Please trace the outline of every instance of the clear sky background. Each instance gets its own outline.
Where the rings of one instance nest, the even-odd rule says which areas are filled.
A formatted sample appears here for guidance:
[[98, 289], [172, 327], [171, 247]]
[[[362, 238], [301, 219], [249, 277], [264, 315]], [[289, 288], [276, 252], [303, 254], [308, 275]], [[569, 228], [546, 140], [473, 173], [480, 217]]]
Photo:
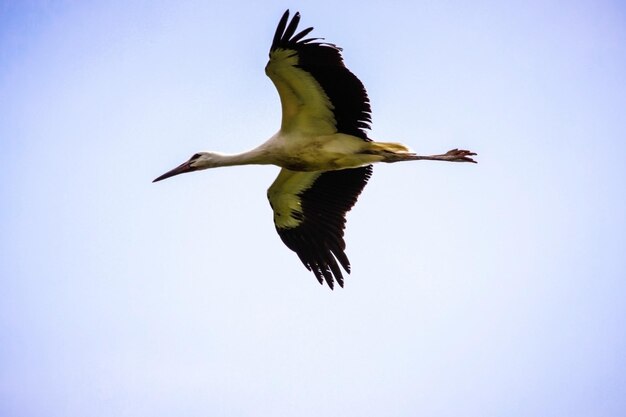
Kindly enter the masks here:
[[[624, 416], [626, 407], [626, 8], [620, 1], [549, 2], [381, 1], [338, 2], [218, 1], [2, 1], [0, 11], [0, 416], [69, 416]], [[418, 152], [437, 153], [460, 146], [478, 152], [479, 165], [420, 162], [379, 166], [349, 218], [346, 238], [353, 271], [342, 290], [321, 286], [277, 237], [265, 193], [279, 170], [273, 166], [226, 168], [176, 177], [154, 185], [150, 181], [200, 150], [236, 152], [254, 147], [279, 129], [279, 97], [263, 71], [274, 28], [285, 8], [302, 11], [302, 27], [315, 26], [315, 34], [343, 47], [346, 63], [367, 86], [373, 109], [372, 139], [404, 142]]]

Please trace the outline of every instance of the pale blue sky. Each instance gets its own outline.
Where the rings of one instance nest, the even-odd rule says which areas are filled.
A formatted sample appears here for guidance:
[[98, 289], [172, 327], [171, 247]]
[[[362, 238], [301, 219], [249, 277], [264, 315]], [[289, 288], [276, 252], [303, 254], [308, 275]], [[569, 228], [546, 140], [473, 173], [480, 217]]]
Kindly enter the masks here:
[[[127, 2], [3, 1], [0, 12], [0, 416], [70, 416], [623, 416], [626, 412], [626, 10], [619, 1], [505, 2], [285, 2], [139, 1]], [[346, 238], [353, 271], [343, 290], [323, 288], [276, 236], [265, 192], [279, 170], [273, 167], [226, 168], [177, 177], [154, 185], [151, 180], [200, 150], [235, 152], [251, 148], [273, 134], [280, 124], [278, 96], [263, 71], [276, 22], [287, 7], [302, 12], [302, 27], [315, 26], [315, 34], [343, 47], [346, 63], [367, 86], [373, 109], [373, 139], [404, 142], [418, 152], [433, 153], [461, 146], [478, 152], [479, 165], [420, 163], [379, 166], [349, 218]]]

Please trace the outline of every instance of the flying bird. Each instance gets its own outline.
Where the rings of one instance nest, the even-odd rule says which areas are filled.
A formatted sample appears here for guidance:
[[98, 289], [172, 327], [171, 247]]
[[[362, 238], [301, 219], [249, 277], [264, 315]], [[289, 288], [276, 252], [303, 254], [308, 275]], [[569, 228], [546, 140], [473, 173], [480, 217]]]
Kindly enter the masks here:
[[289, 22], [289, 9], [280, 20], [273, 38], [265, 71], [279, 92], [282, 109], [282, 121], [279, 131], [261, 145], [249, 151], [238, 154], [225, 154], [213, 152], [198, 152], [181, 165], [156, 178], [155, 182], [183, 173], [218, 167], [253, 164], [271, 164], [282, 168], [267, 193], [277, 232], [286, 246], [297, 254], [304, 266], [314, 274], [320, 284], [326, 283], [333, 290], [335, 280], [343, 288], [344, 279], [341, 268], [350, 274], [350, 263], [345, 253], [344, 230], [346, 213], [353, 207], [372, 174], [372, 164], [379, 162], [393, 163], [404, 161], [427, 160], [459, 162], [476, 162], [470, 157], [477, 154], [466, 150], [453, 149], [444, 154], [424, 156], [415, 154], [402, 144], [374, 141], [367, 136], [366, 130], [370, 129], [371, 115], [370, 103], [364, 85], [344, 64], [340, 48], [319, 38], [307, 37], [314, 28], [310, 27], [295, 33], [301, 18], [297, 12]]

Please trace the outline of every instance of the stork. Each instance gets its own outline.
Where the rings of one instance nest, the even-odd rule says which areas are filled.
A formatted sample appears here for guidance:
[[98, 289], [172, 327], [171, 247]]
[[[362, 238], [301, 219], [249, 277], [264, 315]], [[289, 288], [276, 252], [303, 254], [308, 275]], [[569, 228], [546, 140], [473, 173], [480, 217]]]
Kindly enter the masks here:
[[289, 9], [280, 18], [273, 38], [265, 71], [279, 92], [282, 109], [282, 121], [279, 131], [261, 145], [249, 151], [238, 154], [225, 154], [213, 152], [198, 152], [181, 165], [156, 178], [155, 182], [183, 173], [218, 167], [253, 164], [271, 164], [282, 168], [267, 193], [277, 232], [286, 246], [297, 254], [304, 266], [315, 275], [320, 284], [326, 283], [333, 290], [335, 280], [343, 288], [344, 280], [341, 267], [350, 274], [350, 263], [345, 253], [344, 231], [346, 213], [353, 207], [371, 175], [373, 163], [426, 160], [476, 163], [471, 157], [477, 154], [466, 150], [453, 149], [443, 154], [424, 156], [415, 154], [402, 144], [372, 141], [365, 131], [370, 128], [371, 116], [370, 102], [363, 84], [344, 64], [340, 48], [319, 38], [304, 38], [314, 29], [310, 27], [296, 33], [300, 18], [297, 12], [289, 22]]

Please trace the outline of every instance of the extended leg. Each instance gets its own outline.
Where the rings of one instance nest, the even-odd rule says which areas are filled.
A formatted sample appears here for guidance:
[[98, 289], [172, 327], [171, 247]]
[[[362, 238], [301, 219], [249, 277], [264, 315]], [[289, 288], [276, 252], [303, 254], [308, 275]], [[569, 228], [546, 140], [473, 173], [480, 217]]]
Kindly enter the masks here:
[[470, 157], [476, 155], [476, 153], [466, 150], [453, 149], [444, 154], [424, 156], [406, 152], [389, 152], [383, 154], [384, 158], [382, 162], [392, 163], [397, 162], [419, 160], [431, 160], [455, 162], [465, 162], [478, 163]]
[[434, 160], [456, 162], [465, 162], [478, 163], [470, 157], [477, 155], [476, 153], [466, 150], [453, 149], [444, 154], [437, 155], [425, 156], [414, 155], [409, 159], [422, 160]]

